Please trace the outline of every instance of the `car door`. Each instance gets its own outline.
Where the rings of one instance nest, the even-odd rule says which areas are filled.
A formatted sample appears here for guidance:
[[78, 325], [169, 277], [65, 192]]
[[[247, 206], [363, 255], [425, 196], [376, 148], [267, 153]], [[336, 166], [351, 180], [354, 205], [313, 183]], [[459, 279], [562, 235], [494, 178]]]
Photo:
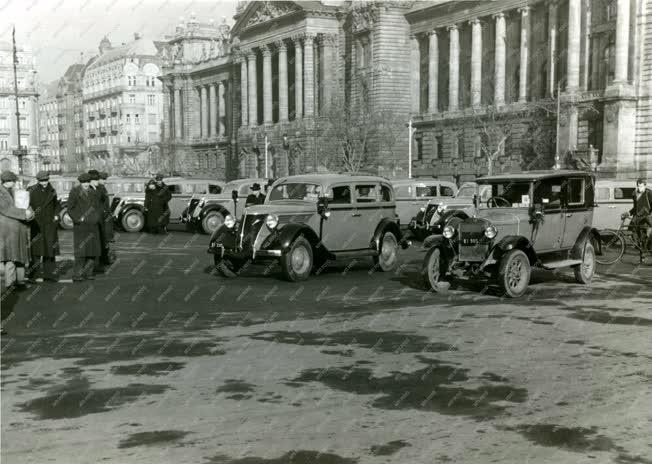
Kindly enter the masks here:
[[332, 185], [327, 192], [330, 215], [322, 224], [322, 241], [328, 250], [333, 251], [341, 251], [351, 249], [352, 247], [350, 239], [355, 234], [360, 217], [357, 213], [353, 206], [352, 199], [352, 190], [350, 184], [346, 183]]
[[563, 178], [547, 178], [535, 183], [534, 190], [534, 199], [533, 204], [535, 209], [540, 207], [543, 212], [543, 220], [534, 223], [530, 240], [532, 241], [534, 248], [537, 253], [544, 253], [559, 250], [561, 247], [565, 221], [565, 212], [563, 208]]
[[386, 202], [382, 202], [382, 193], [379, 183], [371, 181], [356, 183], [353, 190], [354, 198], [354, 211], [352, 225], [356, 228], [350, 236], [351, 246], [352, 249], [366, 249], [370, 247], [371, 240], [377, 225], [381, 220], [385, 211]]
[[193, 184], [186, 184], [178, 182], [168, 184], [172, 197], [169, 203], [170, 213], [170, 222], [179, 222], [183, 211], [193, 193]]
[[[562, 238], [562, 248], [571, 248], [575, 243], [580, 233], [584, 227], [592, 225], [593, 205], [593, 184], [590, 178], [581, 176], [565, 178], [563, 192], [565, 211], [565, 221], [564, 232]], [[587, 204], [589, 201], [591, 204], [590, 209]]]
[[415, 186], [407, 183], [401, 183], [395, 186], [396, 202], [396, 214], [398, 215], [400, 222], [400, 226], [407, 227], [410, 221], [417, 213], [410, 214], [415, 207], [418, 212], [418, 208], [412, 203], [416, 203], [415, 194]]

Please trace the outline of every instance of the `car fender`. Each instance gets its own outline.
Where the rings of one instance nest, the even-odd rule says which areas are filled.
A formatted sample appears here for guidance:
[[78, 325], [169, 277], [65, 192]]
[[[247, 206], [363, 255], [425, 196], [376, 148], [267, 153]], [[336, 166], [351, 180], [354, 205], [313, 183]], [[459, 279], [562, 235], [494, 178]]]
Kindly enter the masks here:
[[591, 240], [594, 245], [597, 249], [595, 250], [597, 254], [601, 254], [601, 243], [600, 236], [598, 232], [594, 227], [587, 226], [582, 229], [570, 253], [572, 259], [583, 259], [583, 254], [584, 246], [587, 240]]
[[500, 241], [493, 246], [486, 260], [482, 264], [481, 268], [484, 268], [488, 266], [499, 262], [502, 255], [513, 249], [521, 249], [527, 256], [532, 266], [537, 262], [537, 257], [530, 241], [526, 238], [522, 236], [504, 236]]
[[236, 227], [229, 228], [223, 225], [212, 234], [209, 240], [209, 252], [213, 252], [210, 250], [214, 250], [217, 244], [223, 245], [224, 248], [236, 248], [237, 242]]
[[435, 247], [448, 245], [449, 240], [442, 235], [430, 235], [423, 241], [422, 248], [431, 248]]
[[376, 251], [380, 251], [380, 242], [385, 232], [392, 232], [395, 236], [397, 240], [401, 245], [404, 249], [407, 248], [408, 244], [403, 238], [401, 233], [399, 224], [387, 218], [383, 218], [378, 224], [374, 232], [372, 239], [370, 243], [370, 248]]
[[140, 211], [141, 213], [145, 214], [145, 210], [144, 205], [139, 204], [135, 203], [132, 203], [124, 205], [123, 206], [118, 214], [118, 221], [121, 221], [125, 214], [130, 211], [135, 209]]
[[263, 243], [263, 249], [280, 249], [283, 254], [289, 251], [292, 244], [297, 237], [301, 235], [307, 239], [315, 249], [322, 247], [321, 243], [319, 238], [312, 228], [303, 223], [289, 223], [282, 226], [273, 232]]
[[232, 214], [227, 208], [220, 204], [213, 204], [203, 207], [202, 209], [197, 217], [199, 221], [203, 221], [204, 218], [209, 212], [216, 211], [220, 212], [225, 217]]

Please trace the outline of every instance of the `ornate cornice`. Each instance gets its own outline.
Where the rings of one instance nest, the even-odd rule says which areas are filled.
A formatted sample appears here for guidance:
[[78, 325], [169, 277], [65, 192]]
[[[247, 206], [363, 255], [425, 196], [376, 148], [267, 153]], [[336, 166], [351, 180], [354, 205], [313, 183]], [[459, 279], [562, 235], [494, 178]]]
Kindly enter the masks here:
[[362, 33], [373, 29], [374, 25], [378, 21], [380, 7], [375, 3], [367, 3], [354, 7], [351, 13], [352, 15], [352, 33], [357, 34]]

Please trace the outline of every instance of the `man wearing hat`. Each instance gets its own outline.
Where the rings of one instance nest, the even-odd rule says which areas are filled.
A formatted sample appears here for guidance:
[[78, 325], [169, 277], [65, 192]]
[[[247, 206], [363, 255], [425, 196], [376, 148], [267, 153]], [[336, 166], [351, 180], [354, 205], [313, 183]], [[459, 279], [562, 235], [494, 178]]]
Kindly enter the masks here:
[[100, 228], [102, 213], [96, 194], [91, 188], [91, 176], [83, 172], [78, 178], [80, 184], [72, 188], [69, 194], [67, 205], [68, 213], [73, 222], [73, 250], [75, 259], [73, 281], [80, 281], [87, 279], [94, 279], [93, 274], [96, 259], [101, 255]]
[[105, 267], [111, 264], [109, 261], [109, 244], [113, 239], [113, 220], [110, 211], [110, 203], [108, 191], [103, 183], [108, 176], [108, 173], [101, 173], [96, 170], [89, 170], [88, 172], [91, 177], [91, 187], [96, 195], [97, 207], [101, 214], [101, 219], [99, 224], [100, 230], [100, 238], [102, 253], [96, 262], [95, 269], [95, 273], [103, 273]]
[[163, 181], [163, 175], [159, 173], [155, 175], [154, 179], [149, 181], [146, 186], [145, 199], [146, 229], [148, 232], [156, 234], [166, 232], [169, 221], [170, 214], [169, 203], [172, 197], [170, 190]]
[[255, 183], [251, 186], [252, 193], [247, 196], [245, 204], [245, 207], [256, 205], [263, 204], [265, 200], [265, 196], [262, 193], [260, 184]]
[[55, 257], [59, 254], [58, 231], [58, 222], [61, 210], [61, 206], [56, 192], [49, 181], [49, 172], [41, 171], [36, 174], [37, 184], [27, 187], [30, 194], [30, 207], [35, 211], [35, 219], [31, 223], [31, 240], [30, 244], [32, 256], [32, 264], [30, 268], [30, 277], [36, 277], [40, 269], [44, 281], [57, 281], [55, 266]]

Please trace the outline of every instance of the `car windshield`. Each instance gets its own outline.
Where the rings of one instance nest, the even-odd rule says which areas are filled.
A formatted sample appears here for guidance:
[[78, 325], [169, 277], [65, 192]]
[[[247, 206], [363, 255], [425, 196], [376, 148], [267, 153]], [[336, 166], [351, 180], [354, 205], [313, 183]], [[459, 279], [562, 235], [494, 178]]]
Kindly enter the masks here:
[[289, 200], [300, 200], [311, 201], [316, 203], [321, 193], [321, 186], [317, 184], [309, 183], [288, 182], [274, 186], [268, 197], [268, 201]]
[[[517, 208], [530, 206], [530, 180], [524, 181], [505, 180], [503, 181], [493, 181], [485, 184], [487, 189], [491, 189], [487, 196], [486, 200], [483, 198], [480, 205], [481, 207], [502, 208]], [[480, 185], [481, 190], [484, 185]]]

